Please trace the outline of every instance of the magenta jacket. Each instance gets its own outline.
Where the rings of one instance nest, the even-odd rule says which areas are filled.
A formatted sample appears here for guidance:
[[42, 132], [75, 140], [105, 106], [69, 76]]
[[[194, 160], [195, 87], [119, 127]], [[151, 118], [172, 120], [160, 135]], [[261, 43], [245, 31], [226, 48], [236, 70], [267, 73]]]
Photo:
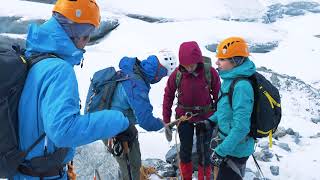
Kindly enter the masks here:
[[[180, 65], [170, 76], [167, 82], [164, 95], [163, 104], [163, 119], [165, 123], [169, 123], [172, 114], [172, 110], [171, 110], [177, 89], [176, 84], [176, 75], [179, 68], [182, 73], [182, 77], [180, 83], [180, 91], [181, 93], [178, 97], [178, 102], [184, 106], [205, 106], [211, 104], [211, 98], [209, 94], [209, 88], [205, 77], [205, 73], [202, 55], [200, 50], [198, 46], [195, 42], [189, 42], [183, 43], [180, 47], [179, 56], [179, 60], [180, 64], [193, 64], [198, 63], [198, 67], [193, 73], [189, 73]], [[213, 68], [211, 68], [211, 72], [212, 76], [211, 86], [213, 91], [211, 94], [216, 103], [218, 97], [218, 93], [221, 85], [219, 77], [217, 71]], [[190, 119], [193, 122], [201, 121], [202, 120], [207, 119], [215, 112], [211, 111], [212, 112], [203, 113]], [[177, 106], [175, 110], [176, 112], [176, 117], [179, 117], [185, 114], [187, 112], [185, 110]], [[193, 110], [192, 113], [199, 113], [199, 110]]]

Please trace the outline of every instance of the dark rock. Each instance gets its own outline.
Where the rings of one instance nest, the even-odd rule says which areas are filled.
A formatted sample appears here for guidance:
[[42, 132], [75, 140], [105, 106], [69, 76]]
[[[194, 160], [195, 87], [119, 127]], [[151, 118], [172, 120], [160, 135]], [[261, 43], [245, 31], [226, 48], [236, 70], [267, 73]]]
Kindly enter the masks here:
[[259, 152], [255, 152], [254, 155], [257, 160], [266, 162], [270, 162], [272, 160], [270, 160], [273, 156], [273, 154], [268, 150], [263, 150]]
[[285, 12], [286, 15], [293, 16], [300, 16], [305, 14], [305, 11], [301, 9], [287, 9]]
[[279, 167], [277, 166], [270, 166], [271, 173], [275, 176], [278, 176], [279, 174]]
[[315, 37], [320, 38], [320, 35], [314, 35]]
[[[22, 17], [17, 17], [14, 16], [10, 17], [0, 17], [0, 33], [19, 34], [26, 34], [28, 30], [28, 25], [32, 23], [41, 24], [45, 22], [47, 20], [41, 19], [25, 20], [21, 20]], [[119, 21], [116, 19], [111, 19], [107, 18], [102, 20], [99, 27], [95, 30], [91, 36], [90, 42], [87, 44], [90, 45], [95, 44], [100, 42], [102, 38], [103, 38], [107, 35], [113, 30], [119, 26]], [[0, 35], [0, 42], [4, 42], [2, 43], [7, 44], [6, 42], [16, 42], [20, 43], [25, 40], [19, 40], [21, 39], [10, 41], [14, 38], [9, 37], [3, 38], [1, 37], [4, 37]], [[24, 42], [22, 46], [25, 46]]]
[[299, 144], [301, 140], [300, 139], [299, 137], [295, 137], [294, 140], [295, 143], [298, 144]]
[[0, 17], [0, 33], [20, 34], [26, 34], [28, 29], [28, 25], [32, 23], [41, 24], [45, 22], [45, 20], [43, 19], [24, 20], [22, 20], [22, 17], [12, 16], [4, 16]]
[[318, 124], [320, 122], [320, 118], [311, 118], [311, 120], [313, 123]]
[[158, 17], [153, 17], [145, 15], [135, 14], [127, 14], [126, 16], [130, 17], [131, 18], [140, 20], [151, 23], [161, 23], [172, 22], [175, 20], [171, 19], [164, 18]]
[[98, 171], [99, 175], [100, 175], [101, 179], [115, 180], [119, 179], [119, 166], [115, 159], [112, 156], [106, 149], [104, 144], [100, 141], [96, 141], [96, 142], [77, 148], [77, 150], [74, 158], [74, 162], [75, 170], [77, 175], [77, 179], [92, 179], [93, 174], [95, 170]]
[[262, 148], [263, 149], [268, 149], [269, 147], [269, 142], [267, 141], [263, 141], [258, 143], [258, 147]]
[[146, 167], [152, 167], [156, 168], [157, 171], [161, 176], [166, 177], [175, 177], [176, 175], [176, 170], [172, 165], [167, 163], [160, 159], [147, 159], [142, 161], [142, 165]]
[[320, 137], [320, 133], [319, 131], [316, 135], [310, 136], [310, 138], [319, 138]]
[[12, 45], [18, 45], [22, 48], [25, 48], [25, 39], [19, 38], [14, 38], [3, 35], [0, 35], [0, 48], [8, 49], [12, 47]]
[[[277, 47], [278, 47], [279, 42], [275, 41], [271, 42], [262, 43], [258, 43], [250, 44], [249, 42], [249, 51], [252, 53], [267, 53], [271, 51]], [[207, 50], [211, 51], [212, 52], [216, 52], [217, 44], [218, 43], [213, 43], [215, 44], [210, 44], [205, 46]]]
[[273, 135], [274, 138], [277, 139], [286, 135], [287, 134], [285, 128], [281, 127], [278, 127], [276, 131]]
[[270, 52], [275, 49], [275, 48], [279, 46], [277, 45], [280, 44], [276, 41], [272, 42], [269, 42], [261, 44], [259, 43], [249, 45], [249, 51], [252, 53], [266, 53]]
[[303, 15], [307, 12], [316, 13], [320, 13], [320, 4], [316, 2], [307, 2], [301, 1], [303, 2], [293, 2], [286, 5], [283, 5], [279, 3], [269, 6], [267, 11], [264, 17], [263, 18], [263, 22], [266, 23], [271, 23], [276, 22], [277, 19], [280, 19], [284, 17], [284, 15], [293, 16], [299, 16]]
[[280, 87], [280, 81], [277, 75], [273, 74], [272, 74], [270, 78], [272, 84], [278, 88]]
[[291, 152], [291, 149], [287, 143], [279, 143], [278, 146], [283, 149], [289, 152]]
[[290, 135], [294, 135], [295, 132], [294, 132], [292, 128], [288, 128], [286, 131], [287, 134]]
[[26, 1], [36, 2], [50, 4], [56, 4], [54, 3], [58, 0], [23, 0]]
[[[167, 153], [165, 156], [167, 162], [171, 164], [176, 168], [178, 169], [178, 160], [176, 146], [173, 146]], [[193, 170], [196, 171], [198, 170], [198, 155], [196, 147], [196, 138], [193, 139], [192, 156]], [[211, 152], [205, 151], [205, 153], [209, 153]], [[180, 144], [179, 143], [178, 148], [180, 147]]]
[[90, 45], [99, 43], [102, 39], [104, 37], [109, 34], [112, 30], [116, 29], [120, 24], [118, 20], [116, 19], [109, 19], [101, 21], [100, 25], [93, 33], [90, 38], [89, 46]]

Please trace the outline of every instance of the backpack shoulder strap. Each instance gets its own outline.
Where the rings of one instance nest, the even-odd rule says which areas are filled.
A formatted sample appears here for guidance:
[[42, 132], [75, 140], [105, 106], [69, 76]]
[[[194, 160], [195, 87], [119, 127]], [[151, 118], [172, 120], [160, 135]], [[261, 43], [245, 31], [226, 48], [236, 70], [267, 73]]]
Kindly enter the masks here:
[[237, 77], [239, 78], [235, 78], [232, 82], [230, 86], [229, 91], [227, 94], [228, 94], [229, 102], [229, 103], [232, 109], [232, 104], [233, 106], [232, 101], [233, 95], [235, 84], [236, 86], [236, 83], [242, 80], [246, 80], [250, 82], [250, 81], [249, 77]]
[[210, 90], [211, 93], [212, 91], [212, 85], [211, 87], [212, 83], [212, 79], [211, 70], [211, 65], [207, 63], [204, 63], [204, 66], [205, 76], [208, 86]]
[[28, 69], [31, 69], [34, 65], [42, 60], [49, 58], [60, 58], [57, 55], [49, 53], [41, 53], [41, 54], [33, 56], [30, 57], [28, 62]]
[[180, 70], [178, 68], [176, 75], [176, 79], [175, 79], [177, 90], [180, 86], [181, 78], [182, 78], [182, 74]]
[[110, 79], [111, 83], [107, 83], [104, 88], [104, 92], [102, 96], [99, 108], [100, 110], [105, 109], [103, 108], [110, 109], [111, 107], [111, 105], [114, 93], [117, 86], [120, 81], [124, 81], [129, 79], [130, 77], [122, 72], [123, 71], [119, 71]]

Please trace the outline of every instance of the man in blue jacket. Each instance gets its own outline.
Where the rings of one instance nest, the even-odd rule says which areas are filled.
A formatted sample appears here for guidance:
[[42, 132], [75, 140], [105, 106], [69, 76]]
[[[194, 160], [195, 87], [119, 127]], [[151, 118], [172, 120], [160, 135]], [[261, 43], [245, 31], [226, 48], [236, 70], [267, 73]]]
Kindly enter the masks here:
[[[20, 146], [21, 150], [25, 151], [39, 139], [40, 140], [27, 156], [25, 161], [19, 168], [20, 173], [15, 176], [14, 179], [63, 179], [67, 179], [65, 164], [73, 159], [75, 146], [76, 147], [90, 143], [98, 140], [112, 137], [127, 129], [129, 124], [128, 120], [121, 112], [113, 110], [105, 110], [80, 116], [80, 101], [76, 76], [73, 67], [80, 64], [83, 58], [84, 48], [90, 38], [90, 35], [100, 22], [100, 18], [99, 7], [94, 0], [68, 1], [70, 0], [58, 0], [54, 7], [52, 17], [46, 22], [40, 26], [34, 25], [30, 26], [27, 38], [26, 51], [26, 56], [29, 57], [45, 53], [53, 54], [57, 57], [47, 58], [34, 65], [29, 71], [21, 97], [18, 111], [19, 117], [19, 128]], [[61, 147], [68, 148], [66, 151], [58, 151]], [[58, 161], [62, 161], [60, 165], [54, 163]], [[47, 162], [42, 161], [47, 158]]]
[[[154, 84], [160, 81], [163, 77], [171, 74], [175, 69], [177, 65], [176, 59], [173, 53], [167, 50], [162, 50], [160, 52], [150, 56], [146, 59], [141, 61], [136, 58], [123, 57], [120, 61], [119, 65], [120, 71], [129, 76], [129, 79], [118, 83], [112, 99], [111, 109], [122, 111], [129, 120], [131, 124], [139, 124], [139, 126], [148, 131], [155, 131], [159, 130], [164, 126], [162, 120], [153, 116], [153, 108], [149, 99], [150, 84]], [[137, 136], [131, 138], [124, 138], [125, 141], [129, 140], [130, 151], [128, 155], [130, 162], [131, 173], [128, 171], [127, 164], [127, 160], [124, 153], [119, 156], [115, 156], [120, 166], [121, 173], [123, 180], [130, 180], [130, 173], [133, 180], [140, 180], [141, 155], [139, 142]], [[135, 128], [134, 126], [130, 126], [130, 128]]]

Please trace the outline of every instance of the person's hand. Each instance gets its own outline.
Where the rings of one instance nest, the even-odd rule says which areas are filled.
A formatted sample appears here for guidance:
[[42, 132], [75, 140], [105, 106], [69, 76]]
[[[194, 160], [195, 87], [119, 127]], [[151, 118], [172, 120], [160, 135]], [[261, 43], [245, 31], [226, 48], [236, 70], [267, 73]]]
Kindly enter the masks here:
[[128, 128], [127, 129], [116, 136], [116, 139], [122, 142], [129, 142], [129, 145], [131, 141], [132, 143], [137, 136], [138, 132], [134, 124], [130, 124]]
[[164, 127], [165, 131], [165, 135], [168, 142], [171, 142], [172, 140], [172, 127], [170, 127], [167, 123]]
[[220, 156], [219, 154], [214, 151], [211, 156], [210, 159], [211, 162], [213, 166], [217, 167], [221, 167], [220, 166], [223, 162], [225, 158]]
[[216, 126], [216, 123], [213, 122], [207, 119], [204, 120], [199, 122], [197, 122], [197, 127], [202, 130], [204, 131], [211, 130]]

